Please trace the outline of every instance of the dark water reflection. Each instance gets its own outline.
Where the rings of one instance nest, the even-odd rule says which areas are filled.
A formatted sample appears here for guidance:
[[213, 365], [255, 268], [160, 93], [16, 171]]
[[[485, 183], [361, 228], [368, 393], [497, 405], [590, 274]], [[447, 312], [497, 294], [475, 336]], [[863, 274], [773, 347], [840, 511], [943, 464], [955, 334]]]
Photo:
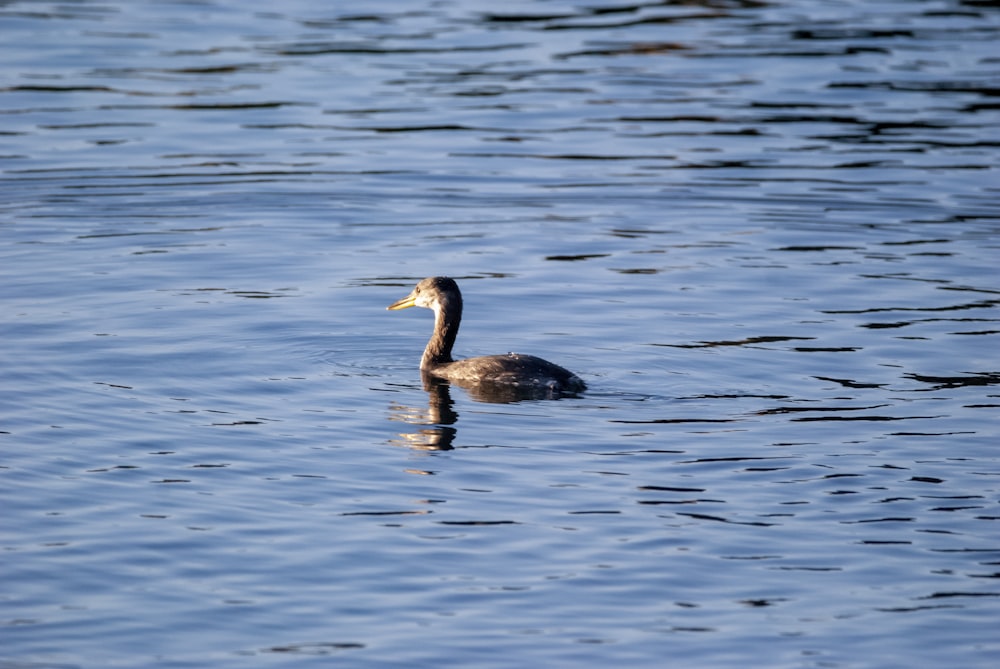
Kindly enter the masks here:
[[[0, 497], [4, 559], [0, 662], [37, 666], [239, 666], [286, 660], [326, 667], [332, 657], [359, 666], [662, 666], [665, 656], [684, 666], [887, 667], [908, 664], [991, 668], [997, 655], [1000, 318], [997, 62], [1000, 16], [994, 1], [770, 2], [424, 3], [377, 0], [359, 8], [295, 0], [283, 3], [217, 2], [8, 2], [0, 5], [0, 305]], [[560, 362], [584, 377], [588, 392], [550, 402], [426, 382], [417, 369], [425, 335], [382, 311], [403, 286], [440, 273], [474, 285], [457, 352], [462, 357], [518, 348]]]
[[399, 435], [403, 439], [395, 443], [420, 449], [431, 450], [452, 450], [457, 432], [456, 424], [459, 416], [454, 407], [454, 402], [450, 393], [450, 385], [446, 382], [437, 380], [424, 374], [424, 387], [428, 395], [428, 404], [426, 409], [422, 409], [395, 404], [390, 407], [394, 419], [419, 427], [416, 432], [406, 432]]

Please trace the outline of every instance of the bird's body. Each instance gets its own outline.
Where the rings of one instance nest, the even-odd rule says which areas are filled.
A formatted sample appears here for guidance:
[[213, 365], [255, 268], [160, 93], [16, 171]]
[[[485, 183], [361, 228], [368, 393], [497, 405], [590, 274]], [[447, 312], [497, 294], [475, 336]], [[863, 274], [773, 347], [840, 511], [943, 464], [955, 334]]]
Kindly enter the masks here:
[[455, 281], [447, 277], [429, 277], [419, 282], [409, 295], [387, 307], [391, 311], [419, 305], [435, 312], [435, 328], [422, 356], [420, 368], [426, 374], [464, 386], [489, 385], [508, 386], [547, 391], [551, 393], [575, 393], [585, 390], [586, 384], [573, 373], [559, 366], [535, 356], [512, 353], [453, 360], [452, 351], [462, 317], [462, 296]]

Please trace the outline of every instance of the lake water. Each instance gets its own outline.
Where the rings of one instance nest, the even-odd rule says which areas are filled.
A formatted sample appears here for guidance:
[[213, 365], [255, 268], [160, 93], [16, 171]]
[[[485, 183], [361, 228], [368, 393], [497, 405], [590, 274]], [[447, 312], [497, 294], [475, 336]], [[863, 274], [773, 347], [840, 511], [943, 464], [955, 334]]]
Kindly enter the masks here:
[[[677, 667], [994, 667], [1000, 654], [1000, 102], [1000, 13], [994, 1], [879, 1], [511, 2], [375, 0], [368, 2], [6, 2], [0, 5], [0, 518], [0, 667]], [[571, 369], [587, 381], [587, 393], [557, 400], [495, 403], [459, 388], [423, 389], [417, 363], [433, 322], [427, 310], [385, 311], [426, 275], [455, 276], [466, 296], [459, 355], [531, 352]]]

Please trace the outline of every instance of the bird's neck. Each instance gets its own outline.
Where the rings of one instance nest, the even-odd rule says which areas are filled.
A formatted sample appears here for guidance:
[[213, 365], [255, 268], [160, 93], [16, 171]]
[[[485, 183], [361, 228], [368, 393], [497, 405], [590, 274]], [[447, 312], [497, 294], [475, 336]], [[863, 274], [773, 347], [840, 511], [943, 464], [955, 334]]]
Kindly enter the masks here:
[[429, 369], [440, 364], [453, 362], [452, 351], [457, 335], [461, 319], [461, 302], [457, 305], [445, 303], [438, 304], [434, 310], [435, 316], [435, 324], [433, 333], [422, 356], [421, 369]]

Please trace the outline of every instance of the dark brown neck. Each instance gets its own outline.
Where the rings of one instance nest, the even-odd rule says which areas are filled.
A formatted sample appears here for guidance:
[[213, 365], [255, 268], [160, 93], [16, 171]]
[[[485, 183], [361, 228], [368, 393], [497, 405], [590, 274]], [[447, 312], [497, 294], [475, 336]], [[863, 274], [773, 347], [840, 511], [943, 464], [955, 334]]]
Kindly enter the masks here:
[[440, 364], [453, 362], [452, 351], [460, 325], [462, 305], [461, 297], [454, 299], [442, 301], [435, 311], [435, 322], [434, 331], [424, 351], [421, 362], [421, 369], [430, 369]]

